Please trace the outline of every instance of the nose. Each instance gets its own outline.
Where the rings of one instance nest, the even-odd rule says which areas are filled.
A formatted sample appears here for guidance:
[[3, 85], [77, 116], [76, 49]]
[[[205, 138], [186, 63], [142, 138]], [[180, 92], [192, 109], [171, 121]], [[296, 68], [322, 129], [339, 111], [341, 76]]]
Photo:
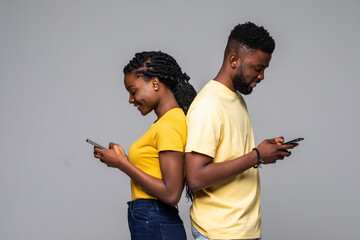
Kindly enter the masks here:
[[130, 94], [129, 96], [129, 102], [130, 104], [134, 103], [134, 99]]
[[262, 72], [258, 74], [258, 78], [259, 80], [263, 80], [264, 78], [264, 71], [265, 70], [261, 71]]

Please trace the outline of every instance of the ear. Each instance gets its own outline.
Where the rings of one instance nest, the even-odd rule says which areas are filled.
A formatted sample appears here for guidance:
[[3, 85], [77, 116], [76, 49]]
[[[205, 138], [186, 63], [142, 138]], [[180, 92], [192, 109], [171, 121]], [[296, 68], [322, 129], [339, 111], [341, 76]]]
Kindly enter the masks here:
[[153, 87], [155, 91], [158, 91], [159, 89], [160, 84], [159, 83], [159, 79], [157, 77], [153, 77], [150, 79], [150, 83], [152, 87]]
[[238, 67], [241, 62], [241, 60], [239, 56], [237, 56], [239, 55], [235, 53], [231, 53], [229, 57], [229, 62], [230, 66], [232, 69], [236, 69]]

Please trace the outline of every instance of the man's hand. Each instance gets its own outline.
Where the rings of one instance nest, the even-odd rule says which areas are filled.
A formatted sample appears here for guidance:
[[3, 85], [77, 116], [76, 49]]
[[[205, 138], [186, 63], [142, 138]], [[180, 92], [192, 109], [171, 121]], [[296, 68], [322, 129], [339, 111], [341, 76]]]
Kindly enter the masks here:
[[286, 157], [290, 156], [291, 152], [286, 149], [291, 149], [299, 145], [297, 144], [292, 144], [282, 145], [283, 141], [284, 143], [284, 138], [282, 137], [276, 137], [278, 138], [264, 140], [257, 148], [258, 149], [260, 153], [260, 157], [263, 161], [263, 164], [270, 164], [274, 163], [278, 160], [283, 160], [285, 156]]

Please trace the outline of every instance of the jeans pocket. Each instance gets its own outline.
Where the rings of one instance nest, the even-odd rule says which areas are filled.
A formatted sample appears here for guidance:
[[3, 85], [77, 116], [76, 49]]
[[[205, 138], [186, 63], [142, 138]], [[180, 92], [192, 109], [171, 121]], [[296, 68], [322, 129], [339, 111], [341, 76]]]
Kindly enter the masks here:
[[162, 240], [186, 240], [186, 233], [184, 227], [182, 223], [172, 224], [165, 224], [161, 223], [160, 225], [160, 229], [162, 238]]
[[148, 223], [150, 219], [150, 215], [149, 211], [146, 210], [141, 208], [133, 208], [131, 212], [131, 216], [133, 220], [142, 223]]

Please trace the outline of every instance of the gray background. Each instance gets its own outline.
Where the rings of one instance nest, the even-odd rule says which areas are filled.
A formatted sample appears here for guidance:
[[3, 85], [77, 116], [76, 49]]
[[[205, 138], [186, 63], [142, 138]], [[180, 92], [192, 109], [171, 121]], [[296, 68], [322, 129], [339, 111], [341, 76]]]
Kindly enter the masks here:
[[[359, 158], [357, 150], [359, 146], [359, 69], [360, 5], [358, 1], [129, 1], [80, 1], [30, 1], [0, 0], [0, 239], [129, 239], [126, 211], [130, 194], [128, 177], [118, 170], [108, 168], [92, 157], [92, 148], [84, 139], [89, 138], [104, 144], [114, 140], [126, 149], [145, 132], [155, 118], [155, 113], [142, 118], [137, 109], [128, 104], [128, 95], [123, 86], [122, 67], [140, 50], [162, 50], [174, 56], [188, 75], [197, 91], [209, 80], [215, 76], [221, 65], [227, 37], [234, 25], [250, 20], [266, 27], [275, 38], [277, 46], [264, 81], [246, 99], [254, 128], [257, 145], [264, 139], [282, 135], [287, 139], [303, 136], [305, 140], [289, 159], [261, 168], [262, 193], [263, 239], [344, 239], [357, 237], [359, 219]], [[178, 206], [190, 239], [189, 204], [183, 197]]]

